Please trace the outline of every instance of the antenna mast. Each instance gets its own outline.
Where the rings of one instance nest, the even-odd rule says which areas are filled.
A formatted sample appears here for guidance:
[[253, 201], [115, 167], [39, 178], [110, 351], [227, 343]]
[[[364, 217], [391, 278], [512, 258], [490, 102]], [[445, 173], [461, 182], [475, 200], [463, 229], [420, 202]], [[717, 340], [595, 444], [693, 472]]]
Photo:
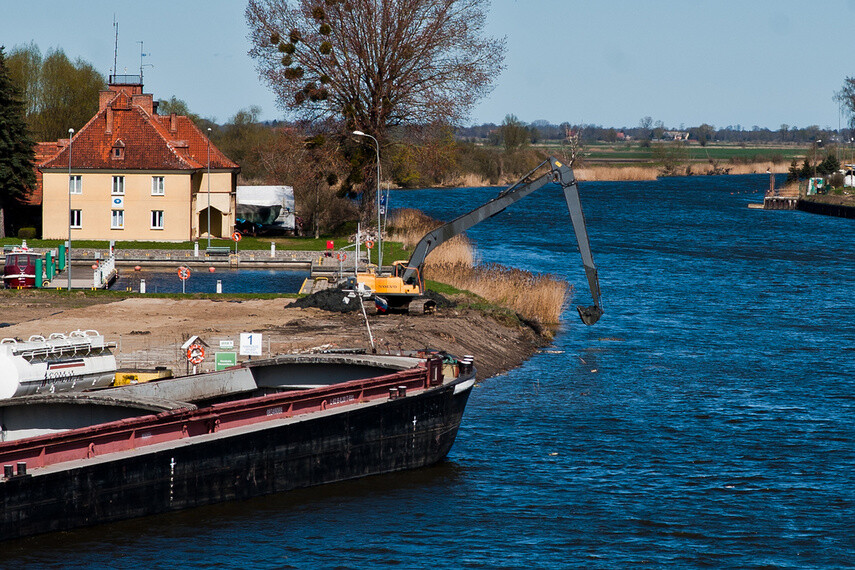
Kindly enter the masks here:
[[114, 14], [114, 20], [113, 24], [115, 32], [114, 55], [114, 64], [112, 72], [113, 76], [117, 75], [117, 63], [118, 41], [118, 23]]
[[151, 54], [144, 53], [143, 49], [144, 43], [143, 41], [137, 41], [140, 45], [140, 84], [143, 84], [143, 67], [154, 67], [154, 64], [143, 64], [143, 58], [148, 56]]

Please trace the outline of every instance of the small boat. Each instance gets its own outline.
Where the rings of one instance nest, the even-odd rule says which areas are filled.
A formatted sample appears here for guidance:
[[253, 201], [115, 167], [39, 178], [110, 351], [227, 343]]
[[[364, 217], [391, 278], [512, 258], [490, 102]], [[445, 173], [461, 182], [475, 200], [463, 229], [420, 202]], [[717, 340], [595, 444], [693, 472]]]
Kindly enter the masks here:
[[46, 338], [41, 335], [30, 336], [26, 342], [11, 338], [3, 338], [0, 342], [0, 399], [33, 394], [79, 391], [110, 386], [114, 382], [117, 366], [113, 350], [115, 343], [109, 342], [95, 330], [76, 330], [68, 334], [52, 333]]
[[85, 392], [36, 394], [0, 400], [0, 461], [3, 471], [0, 481], [0, 541], [236, 500], [332, 482], [428, 466], [445, 459], [454, 442], [476, 374], [470, 357], [458, 360], [444, 354], [424, 353], [411, 356], [387, 356], [353, 353], [285, 355], [262, 361], [253, 361], [221, 371]]
[[16, 246], [5, 250], [4, 284], [6, 288], [34, 288], [36, 285], [36, 261], [41, 255], [28, 247], [24, 241], [22, 246]]

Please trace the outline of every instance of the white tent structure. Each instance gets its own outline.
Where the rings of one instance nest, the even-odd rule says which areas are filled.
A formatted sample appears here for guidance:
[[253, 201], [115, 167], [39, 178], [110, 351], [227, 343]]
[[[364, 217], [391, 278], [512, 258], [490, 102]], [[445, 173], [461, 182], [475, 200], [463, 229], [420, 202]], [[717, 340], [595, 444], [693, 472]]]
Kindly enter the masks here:
[[236, 208], [237, 218], [256, 224], [278, 227], [284, 230], [295, 230], [295, 204], [293, 186], [237, 186], [236, 193]]

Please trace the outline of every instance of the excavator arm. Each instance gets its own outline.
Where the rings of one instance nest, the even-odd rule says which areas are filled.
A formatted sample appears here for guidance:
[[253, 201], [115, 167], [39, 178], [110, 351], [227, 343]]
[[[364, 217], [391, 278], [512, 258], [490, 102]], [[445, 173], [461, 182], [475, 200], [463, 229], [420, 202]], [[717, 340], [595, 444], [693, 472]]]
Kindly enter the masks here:
[[[589, 325], [595, 324], [602, 314], [601, 299], [597, 270], [593, 260], [577, 185], [572, 169], [551, 156], [513, 185], [508, 188], [492, 200], [426, 234], [415, 247], [409, 261], [401, 274], [404, 283], [418, 286], [426, 256], [439, 245], [479, 223], [502, 212], [505, 208], [550, 183], [557, 183], [562, 187], [582, 259], [594, 304], [593, 306], [578, 306], [577, 309], [583, 322]], [[549, 165], [550, 170], [537, 178], [533, 178], [544, 165]]]

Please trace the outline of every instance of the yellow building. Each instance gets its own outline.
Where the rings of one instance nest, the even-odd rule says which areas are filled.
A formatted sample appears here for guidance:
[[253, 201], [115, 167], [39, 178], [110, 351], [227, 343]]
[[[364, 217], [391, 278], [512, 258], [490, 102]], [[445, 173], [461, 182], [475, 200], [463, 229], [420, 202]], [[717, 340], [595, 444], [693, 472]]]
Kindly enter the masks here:
[[235, 222], [237, 176], [241, 168], [219, 151], [188, 117], [175, 115], [158, 115], [151, 94], [144, 94], [140, 83], [110, 84], [108, 90], [100, 92], [100, 111], [70, 139], [39, 145], [42, 151], [52, 146], [58, 150], [39, 163], [38, 168], [42, 175], [42, 234], [44, 239], [68, 239], [70, 226], [71, 239], [118, 240], [185, 241], [207, 236], [210, 211], [211, 237], [229, 237], [233, 231]]

